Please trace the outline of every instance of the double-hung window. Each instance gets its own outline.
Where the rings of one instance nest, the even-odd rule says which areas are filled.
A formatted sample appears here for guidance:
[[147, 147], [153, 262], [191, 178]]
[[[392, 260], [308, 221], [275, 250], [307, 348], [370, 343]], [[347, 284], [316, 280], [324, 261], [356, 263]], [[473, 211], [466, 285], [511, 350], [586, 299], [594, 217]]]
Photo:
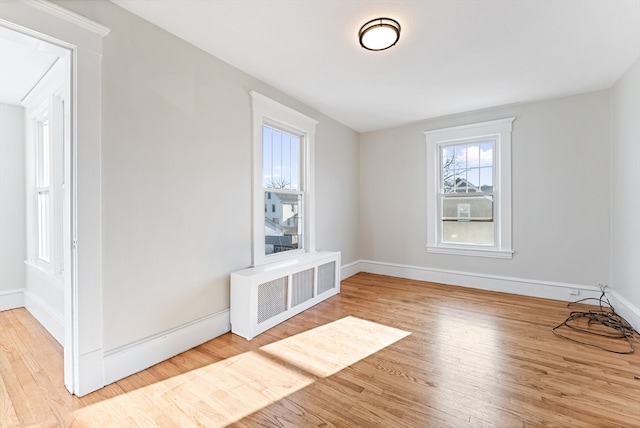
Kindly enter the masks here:
[[313, 150], [316, 121], [288, 107], [252, 91], [253, 119], [253, 167], [254, 171], [253, 186], [253, 264], [258, 265], [291, 257], [301, 253], [315, 251], [314, 237]]
[[57, 276], [63, 274], [64, 254], [63, 230], [64, 206], [63, 202], [65, 192], [64, 179], [65, 175], [64, 148], [70, 136], [67, 128], [68, 120], [64, 118], [68, 114], [67, 89], [64, 83], [64, 61], [58, 60], [50, 70], [24, 100], [28, 125], [26, 130], [27, 210], [27, 237], [28, 247], [27, 262], [46, 274]]
[[427, 214], [428, 227], [427, 240], [427, 252], [505, 258], [512, 258], [511, 237], [511, 167], [510, 162], [512, 118], [505, 119], [425, 132], [427, 145], [429, 171], [427, 193], [429, 210]]
[[63, 128], [64, 112], [64, 102], [58, 93], [46, 96], [44, 101], [34, 109], [28, 108], [29, 126], [27, 130], [28, 142], [27, 152], [28, 188], [28, 196], [27, 211], [29, 220], [28, 233], [28, 261], [47, 273], [56, 275], [62, 272], [62, 210], [63, 180], [62, 149], [64, 134]]
[[51, 261], [52, 231], [53, 227], [52, 208], [52, 152], [48, 111], [45, 111], [41, 116], [33, 119], [34, 132], [35, 164], [34, 172], [35, 174], [35, 187], [34, 191], [35, 195], [36, 214], [35, 218], [37, 227], [35, 229], [37, 246], [36, 257], [39, 262], [49, 264]]
[[275, 125], [263, 124], [262, 129], [262, 184], [266, 208], [267, 201], [271, 202], [271, 210], [267, 210], [265, 214], [265, 256], [283, 252], [298, 250], [303, 248], [303, 221], [302, 212], [305, 190], [300, 176], [301, 170], [301, 148], [302, 137], [282, 130]]

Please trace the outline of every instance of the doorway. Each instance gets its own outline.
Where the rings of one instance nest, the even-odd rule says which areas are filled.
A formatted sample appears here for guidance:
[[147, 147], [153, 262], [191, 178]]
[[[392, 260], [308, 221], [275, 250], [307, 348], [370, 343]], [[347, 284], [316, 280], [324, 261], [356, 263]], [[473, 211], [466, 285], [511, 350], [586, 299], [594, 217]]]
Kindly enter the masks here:
[[[38, 42], [45, 42], [69, 51], [71, 83], [71, 114], [70, 147], [63, 158], [71, 161], [64, 166], [72, 178], [65, 189], [70, 199], [62, 205], [72, 210], [69, 214], [70, 222], [65, 224], [70, 230], [70, 238], [65, 248], [70, 254], [64, 254], [64, 261], [71, 266], [66, 267], [63, 307], [64, 345], [64, 384], [71, 394], [83, 396], [104, 386], [104, 353], [102, 347], [102, 245], [101, 168], [101, 131], [102, 115], [101, 99], [103, 40], [111, 32], [109, 28], [51, 2], [2, 2], [0, 9], [0, 26], [34, 38]], [[0, 307], [6, 295], [0, 292]]]
[[22, 297], [9, 302], [7, 306], [24, 306], [64, 348], [65, 385], [73, 393], [73, 360], [67, 356], [73, 354], [73, 338], [67, 323], [73, 308], [67, 304], [65, 296], [71, 294], [74, 279], [72, 256], [72, 214], [76, 208], [72, 190], [73, 129], [72, 68], [74, 51], [62, 42], [57, 43], [0, 23], [0, 109], [2, 125], [2, 179], [0, 195], [0, 215], [7, 220], [0, 231], [4, 248], [0, 255], [4, 273], [0, 278], [0, 294]]

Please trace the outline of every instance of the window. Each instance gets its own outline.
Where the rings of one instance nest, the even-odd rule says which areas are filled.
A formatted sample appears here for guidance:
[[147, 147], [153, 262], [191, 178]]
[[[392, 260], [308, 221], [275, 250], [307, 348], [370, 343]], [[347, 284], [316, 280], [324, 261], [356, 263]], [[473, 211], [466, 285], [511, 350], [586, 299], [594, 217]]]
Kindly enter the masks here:
[[69, 144], [68, 97], [68, 88], [65, 83], [65, 62], [60, 58], [48, 72], [23, 100], [26, 110], [27, 125], [26, 134], [26, 183], [27, 187], [26, 204], [27, 226], [27, 264], [37, 268], [43, 273], [61, 278], [64, 268], [64, 212], [65, 184], [65, 170], [69, 165], [64, 162], [65, 145]]
[[483, 246], [495, 246], [495, 241], [493, 207], [494, 198], [493, 189], [493, 155], [494, 140], [484, 141], [468, 142], [460, 144], [444, 144], [438, 145], [438, 154], [440, 158], [440, 170], [438, 176], [439, 183], [437, 196], [441, 215], [441, 243], [460, 244]]
[[276, 203], [272, 205], [271, 216], [265, 216], [265, 255], [300, 249], [299, 245], [302, 241], [301, 224], [296, 223], [292, 228], [291, 218], [296, 215], [297, 207], [301, 205], [304, 193], [300, 178], [300, 137], [278, 129], [269, 125], [263, 125], [262, 145], [263, 173], [263, 189], [268, 200], [273, 196]]
[[62, 217], [63, 201], [63, 170], [62, 151], [64, 135], [63, 125], [64, 121], [64, 101], [57, 92], [43, 97], [34, 109], [28, 104], [27, 113], [29, 124], [27, 131], [27, 170], [28, 196], [27, 205], [28, 227], [28, 261], [47, 273], [55, 275], [62, 273], [63, 265]]
[[255, 92], [251, 92], [253, 105], [254, 201], [254, 207], [271, 206], [270, 210], [263, 212], [259, 209], [253, 213], [254, 234], [253, 241], [253, 264], [258, 265], [294, 256], [299, 253], [315, 251], [314, 243], [313, 151], [316, 121]]
[[499, 120], [425, 132], [426, 137], [429, 169], [427, 193], [429, 210], [427, 214], [428, 227], [427, 240], [427, 252], [505, 258], [512, 258], [511, 241], [511, 168], [510, 162], [512, 118]]
[[34, 119], [35, 167], [36, 225], [37, 223], [36, 233], [37, 251], [36, 255], [38, 260], [45, 263], [50, 263], [51, 247], [52, 214], [51, 205], [52, 166], [49, 122], [47, 116], [47, 111], [43, 116]]

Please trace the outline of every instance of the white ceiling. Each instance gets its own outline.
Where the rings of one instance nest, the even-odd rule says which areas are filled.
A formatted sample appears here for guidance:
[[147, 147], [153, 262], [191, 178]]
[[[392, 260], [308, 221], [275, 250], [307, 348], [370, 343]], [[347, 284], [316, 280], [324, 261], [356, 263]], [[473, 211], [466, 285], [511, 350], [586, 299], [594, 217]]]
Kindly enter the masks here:
[[[465, 0], [452, 1], [291, 0], [111, 0], [121, 6], [358, 131], [381, 129], [428, 118], [499, 105], [536, 100], [586, 92], [610, 87], [640, 56], [640, 0], [617, 1]], [[25, 76], [36, 76], [54, 60], [36, 46], [31, 46], [31, 54], [19, 53], [2, 36], [0, 48], [0, 95], [13, 88], [19, 98], [24, 90], [9, 82], [29, 81]], [[356, 32], [366, 21], [381, 16], [397, 19], [403, 27], [399, 43], [388, 51], [372, 52], [360, 48]], [[7, 57], [13, 51], [20, 60], [21, 68], [10, 67]], [[25, 55], [38, 60], [27, 62]], [[32, 56], [34, 50], [45, 56]]]
[[[358, 131], [376, 130], [433, 117], [494, 106], [581, 93], [610, 87], [640, 56], [640, 0], [618, 1], [470, 0], [444, 1], [366, 0], [111, 0], [119, 5]], [[390, 50], [377, 52], [366, 51], [358, 45], [357, 32], [363, 23], [378, 16], [397, 19], [402, 27], [400, 42]]]
[[4, 27], [0, 27], [0, 102], [10, 104], [20, 105], [22, 100], [54, 64], [59, 57], [60, 49], [48, 43], [22, 34]]

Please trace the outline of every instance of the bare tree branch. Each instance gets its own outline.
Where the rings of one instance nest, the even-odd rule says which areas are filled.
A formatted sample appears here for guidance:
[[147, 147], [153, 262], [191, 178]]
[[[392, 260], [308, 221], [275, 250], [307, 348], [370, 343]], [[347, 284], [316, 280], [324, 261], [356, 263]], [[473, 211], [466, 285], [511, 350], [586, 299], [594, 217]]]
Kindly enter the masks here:
[[290, 182], [288, 182], [285, 178], [279, 177], [281, 178], [272, 178], [269, 182], [265, 183], [267, 188], [280, 189], [286, 189], [290, 187]]

